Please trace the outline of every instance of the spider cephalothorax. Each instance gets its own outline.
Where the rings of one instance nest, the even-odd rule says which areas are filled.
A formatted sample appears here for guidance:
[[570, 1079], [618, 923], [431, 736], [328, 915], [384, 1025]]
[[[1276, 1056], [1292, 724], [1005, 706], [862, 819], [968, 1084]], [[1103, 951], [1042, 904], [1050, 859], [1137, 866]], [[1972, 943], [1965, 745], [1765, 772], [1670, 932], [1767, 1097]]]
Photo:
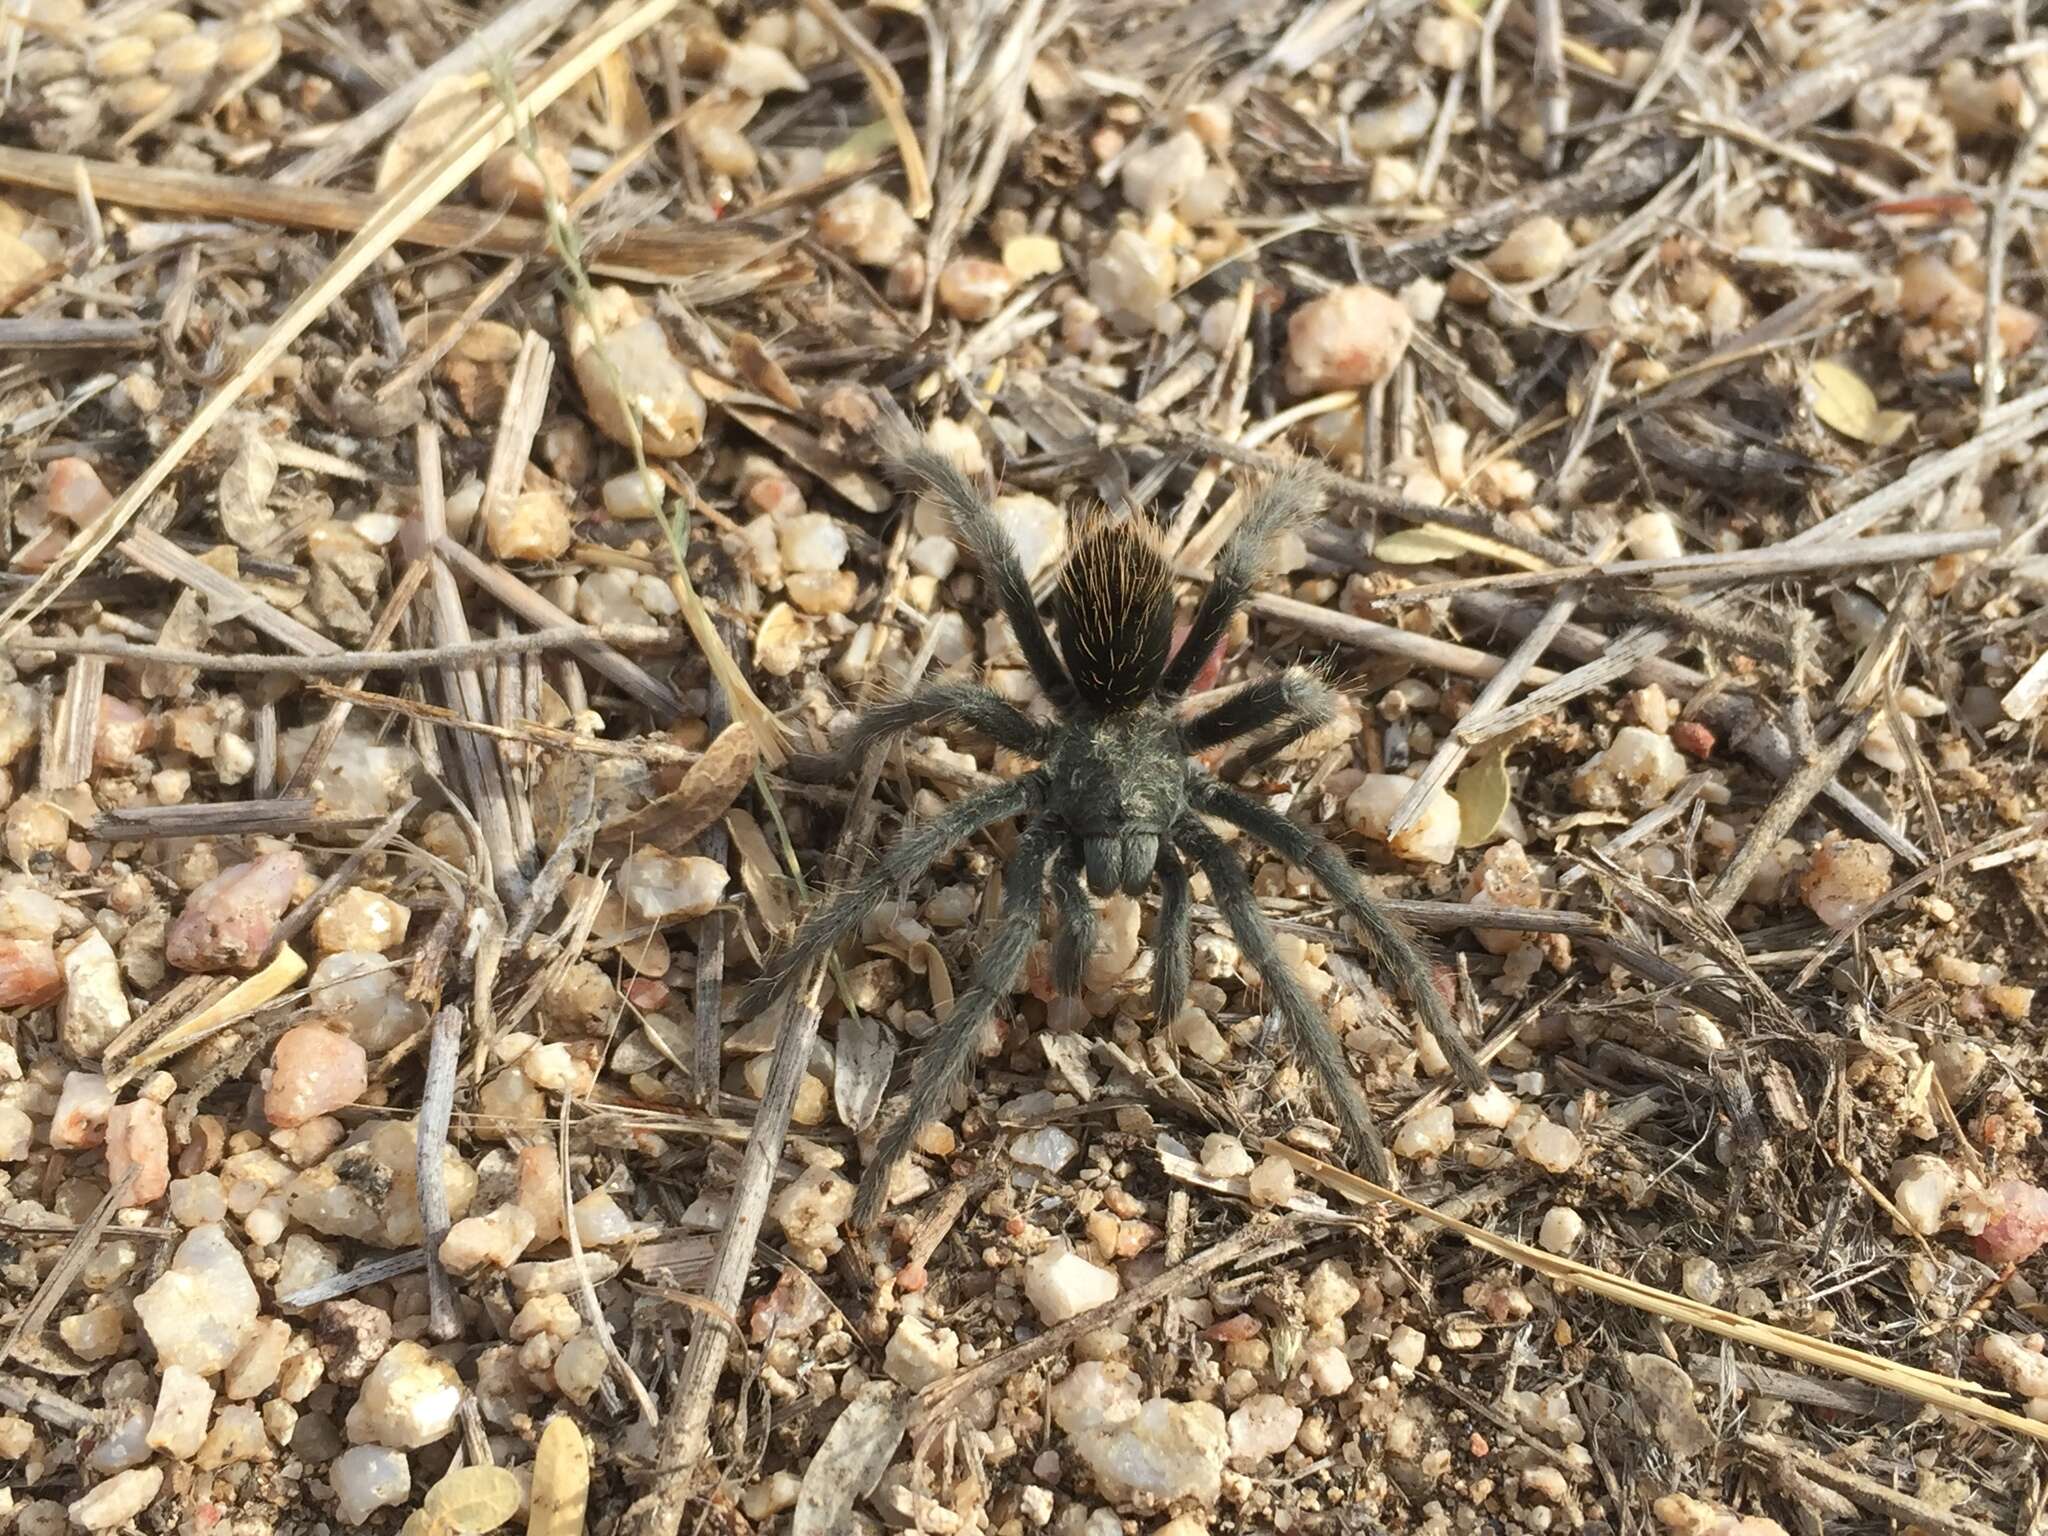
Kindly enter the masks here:
[[1053, 981], [1064, 993], [1078, 992], [1096, 931], [1093, 898], [1160, 887], [1154, 1003], [1162, 1022], [1179, 1014], [1189, 983], [1191, 936], [1190, 863], [1208, 877], [1212, 899], [1265, 984], [1271, 1003], [1331, 1099], [1342, 1127], [1374, 1177], [1387, 1181], [1390, 1169], [1367, 1107], [1328, 1023], [1279, 952], [1242, 860], [1207, 821], [1227, 822], [1313, 876], [1357, 924], [1377, 961], [1410, 998], [1465, 1088], [1482, 1091], [1487, 1078], [1450, 1016], [1417, 944], [1370, 898], [1343, 855], [1325, 840], [1219, 780], [1197, 759], [1213, 746], [1250, 740], [1244, 763], [1270, 756], [1331, 718], [1331, 691], [1296, 667], [1250, 683], [1197, 714], [1179, 708], [1255, 581], [1277, 536], [1312, 511], [1316, 495], [1305, 477], [1281, 476], [1259, 488], [1216, 560], [1212, 579], [1178, 648], [1173, 645], [1173, 570], [1148, 524], [1099, 512], [1078, 520], [1053, 600], [1058, 649], [1043, 624], [1017, 556], [980, 493], [942, 456], [907, 447], [902, 465], [910, 477], [945, 503], [1015, 632], [1024, 657], [1060, 719], [1043, 727], [983, 687], [934, 683], [860, 716], [839, 755], [854, 759], [882, 739], [953, 716], [1040, 765], [909, 827], [862, 881], [818, 906], [748, 995], [751, 1008], [765, 1008], [857, 929], [868, 912], [930, 863], [986, 827], [1017, 816], [1024, 821], [1003, 877], [1002, 912], [949, 1016], [919, 1057], [906, 1106], [882, 1138], [862, 1180], [854, 1218], [865, 1227], [880, 1212], [893, 1170], [968, 1068], [984, 1025], [1012, 990], [1041, 926], [1041, 901], [1049, 889], [1058, 919], [1052, 946]]

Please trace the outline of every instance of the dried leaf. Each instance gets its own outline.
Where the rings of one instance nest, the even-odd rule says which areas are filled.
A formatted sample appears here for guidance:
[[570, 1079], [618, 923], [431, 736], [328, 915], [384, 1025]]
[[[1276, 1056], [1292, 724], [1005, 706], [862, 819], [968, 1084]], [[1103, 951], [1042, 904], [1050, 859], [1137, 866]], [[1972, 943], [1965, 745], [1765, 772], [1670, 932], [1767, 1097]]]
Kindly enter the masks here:
[[1808, 377], [1808, 395], [1815, 415], [1825, 424], [1847, 438], [1873, 446], [1886, 447], [1898, 441], [1913, 424], [1914, 418], [1910, 412], [1881, 409], [1871, 387], [1858, 375], [1840, 361], [1825, 359], [1814, 362]]
[[491, 82], [486, 75], [475, 73], [444, 79], [431, 86], [387, 141], [376, 171], [374, 190], [381, 195], [390, 191], [414, 172], [441, 154], [458, 135], [490, 106], [494, 100]]
[[421, 1511], [430, 1527], [462, 1536], [478, 1536], [496, 1529], [515, 1515], [522, 1500], [519, 1480], [505, 1467], [474, 1465], [451, 1471], [426, 1494]]
[[869, 1384], [834, 1423], [804, 1475], [791, 1527], [792, 1536], [833, 1536], [851, 1528], [853, 1506], [876, 1486], [904, 1435], [908, 1422], [909, 1396], [891, 1383]]
[[590, 1479], [589, 1449], [581, 1431], [568, 1417], [558, 1416], [550, 1420], [539, 1441], [534, 1466], [527, 1536], [583, 1536]]
[[1510, 800], [1510, 784], [1505, 765], [1505, 748], [1490, 752], [1473, 762], [1460, 776], [1452, 792], [1462, 813], [1458, 846], [1473, 847], [1488, 841], [1498, 828]]
[[742, 882], [752, 900], [755, 909], [773, 934], [786, 933], [795, 917], [782, 887], [781, 873], [765, 835], [754, 818], [742, 811], [732, 811], [725, 817], [728, 834], [739, 857]]
[[1523, 551], [1478, 534], [1436, 523], [1425, 523], [1412, 528], [1401, 529], [1382, 538], [1373, 548], [1372, 557], [1388, 564], [1423, 564], [1452, 559], [1463, 554], [1473, 554], [1522, 569], [1539, 570], [1548, 568], [1546, 562]]
[[758, 740], [744, 723], [735, 722], [727, 726], [689, 770], [678, 788], [624, 815], [605, 822], [603, 832], [608, 841], [628, 836], [636, 841], [656, 840], [667, 851], [676, 851], [695, 839], [729, 810], [751, 778], [758, 759]]
[[252, 430], [244, 434], [234, 458], [224, 473], [218, 487], [217, 506], [221, 525], [235, 544], [252, 553], [266, 553], [275, 545], [279, 530], [277, 517], [268, 507], [279, 474], [279, 462], [274, 448], [264, 436]]
[[880, 1020], [866, 1014], [849, 1015], [839, 1023], [834, 1058], [834, 1104], [840, 1122], [856, 1134], [869, 1128], [879, 1110], [896, 1055], [893, 1036]]

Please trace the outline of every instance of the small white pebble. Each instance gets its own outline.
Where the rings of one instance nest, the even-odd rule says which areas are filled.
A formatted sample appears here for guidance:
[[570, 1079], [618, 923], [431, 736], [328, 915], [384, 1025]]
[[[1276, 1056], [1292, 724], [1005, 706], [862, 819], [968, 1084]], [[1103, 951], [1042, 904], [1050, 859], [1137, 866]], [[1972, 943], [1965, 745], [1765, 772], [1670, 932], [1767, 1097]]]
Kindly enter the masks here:
[[1236, 1137], [1223, 1133], [1215, 1133], [1206, 1137], [1202, 1145], [1200, 1159], [1203, 1173], [1210, 1178], [1223, 1179], [1242, 1177], [1250, 1173], [1254, 1160]]
[[1049, 1325], [1062, 1322], [1114, 1299], [1121, 1289], [1118, 1274], [1093, 1263], [1061, 1244], [1026, 1262], [1023, 1287], [1027, 1298], [1043, 1322]]
[[1437, 1156], [1449, 1150], [1455, 1140], [1454, 1113], [1449, 1104], [1439, 1104], [1412, 1115], [1397, 1132], [1393, 1147], [1396, 1155], [1410, 1160]]
[[1257, 1163], [1249, 1177], [1249, 1193], [1254, 1204], [1265, 1206], [1284, 1206], [1294, 1198], [1296, 1190], [1296, 1169], [1288, 1159], [1278, 1156], [1268, 1156]]
[[1574, 1251], [1583, 1237], [1585, 1222], [1573, 1207], [1559, 1205], [1547, 1210], [1539, 1227], [1538, 1242], [1544, 1250], [1560, 1255], [1568, 1255]]

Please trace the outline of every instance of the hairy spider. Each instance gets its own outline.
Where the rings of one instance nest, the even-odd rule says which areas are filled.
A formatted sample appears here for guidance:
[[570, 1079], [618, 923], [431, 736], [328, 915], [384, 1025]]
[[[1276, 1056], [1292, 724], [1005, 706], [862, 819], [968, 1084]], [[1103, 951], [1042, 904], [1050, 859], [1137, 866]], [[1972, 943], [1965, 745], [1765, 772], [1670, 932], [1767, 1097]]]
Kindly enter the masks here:
[[1240, 763], [1263, 760], [1332, 718], [1332, 692], [1298, 666], [1250, 683], [1198, 714], [1177, 709], [1262, 571], [1277, 536], [1313, 511], [1318, 498], [1306, 476], [1282, 475], [1261, 487], [1223, 548], [1183, 641], [1175, 648], [1173, 572], [1153, 529], [1136, 519], [1100, 514], [1077, 519], [1053, 600], [1058, 649], [1042, 623], [1020, 560], [982, 494], [943, 456], [907, 445], [900, 454], [906, 475], [942, 501], [989, 582], [1058, 721], [1043, 727], [984, 687], [932, 683], [861, 714], [835, 758], [845, 764], [883, 740], [951, 716], [1039, 765], [907, 829], [860, 881], [817, 906], [746, 996], [752, 1010], [768, 1007], [857, 929], [870, 911], [924, 868], [989, 825], [1020, 816], [1024, 823], [1003, 875], [1001, 914], [952, 1009], [918, 1059], [905, 1107], [883, 1136], [861, 1182], [853, 1219], [864, 1228], [880, 1213], [893, 1172], [920, 1127], [937, 1116], [971, 1063], [985, 1023], [1010, 994], [1041, 926], [1041, 899], [1049, 887], [1057, 919], [1051, 955], [1054, 982], [1064, 995], [1078, 993], [1096, 933], [1095, 898], [1160, 889], [1154, 1012], [1164, 1022], [1182, 1009], [1191, 968], [1190, 862], [1207, 875], [1213, 898], [1372, 1177], [1387, 1182], [1390, 1168], [1367, 1105], [1327, 1021], [1279, 953], [1244, 864], [1207, 819], [1230, 823], [1312, 876], [1359, 926], [1375, 960], [1416, 1006], [1462, 1085], [1477, 1093], [1488, 1080], [1447, 1010], [1418, 943], [1372, 900], [1343, 854], [1331, 843], [1215, 777], [1196, 756], [1221, 744], [1252, 739]]

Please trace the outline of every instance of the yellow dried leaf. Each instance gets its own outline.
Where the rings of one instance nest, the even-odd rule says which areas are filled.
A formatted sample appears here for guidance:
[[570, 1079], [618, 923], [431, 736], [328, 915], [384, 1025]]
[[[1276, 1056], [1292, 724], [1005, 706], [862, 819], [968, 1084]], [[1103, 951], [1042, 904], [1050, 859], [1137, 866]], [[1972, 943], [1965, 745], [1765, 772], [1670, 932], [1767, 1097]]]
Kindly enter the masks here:
[[519, 1480], [506, 1468], [480, 1465], [459, 1468], [441, 1479], [426, 1495], [421, 1510], [430, 1526], [460, 1536], [481, 1536], [500, 1527], [516, 1513], [522, 1498]]
[[1443, 536], [1446, 531], [1434, 524], [1401, 529], [1380, 539], [1372, 551], [1373, 558], [1383, 563], [1403, 565], [1432, 563], [1451, 560], [1466, 552], [1460, 546]]
[[1509, 803], [1511, 785], [1505, 766], [1506, 750], [1495, 750], [1476, 760], [1462, 773], [1453, 789], [1453, 796], [1460, 808], [1461, 822], [1458, 841], [1460, 847], [1473, 847], [1484, 843], [1494, 835]]
[[1912, 413], [1882, 409], [1869, 385], [1847, 366], [1836, 360], [1824, 359], [1813, 363], [1808, 380], [1808, 396], [1815, 415], [1826, 425], [1851, 440], [1884, 448], [1898, 441], [1913, 423]]
[[527, 1536], [583, 1536], [590, 1475], [589, 1448], [580, 1430], [569, 1418], [558, 1416], [549, 1422], [539, 1441], [534, 1467]]

